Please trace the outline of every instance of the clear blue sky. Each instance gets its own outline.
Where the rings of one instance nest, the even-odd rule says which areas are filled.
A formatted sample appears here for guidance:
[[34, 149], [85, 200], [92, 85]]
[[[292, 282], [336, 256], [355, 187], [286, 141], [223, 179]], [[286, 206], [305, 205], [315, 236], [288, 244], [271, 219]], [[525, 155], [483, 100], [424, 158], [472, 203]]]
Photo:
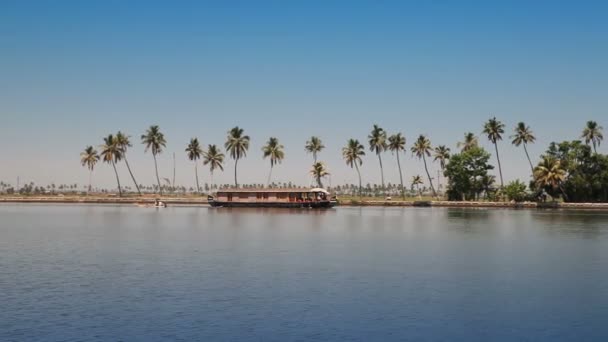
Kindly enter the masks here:
[[[182, 152], [190, 138], [196, 136], [205, 144], [223, 144], [228, 129], [239, 124], [253, 139], [247, 159], [239, 164], [242, 182], [264, 182], [270, 162], [262, 160], [260, 148], [270, 136], [277, 136], [286, 147], [286, 160], [274, 170], [274, 180], [308, 184], [311, 159], [302, 148], [309, 135], [320, 135], [328, 148], [319, 156], [330, 168], [333, 183], [355, 182], [355, 172], [345, 166], [339, 151], [350, 136], [364, 141], [374, 122], [391, 132], [402, 131], [410, 144], [419, 133], [427, 134], [434, 145], [445, 144], [454, 149], [466, 130], [480, 134], [483, 122], [494, 114], [508, 125], [508, 135], [520, 119], [531, 125], [539, 140], [529, 151], [535, 159], [551, 141], [577, 138], [586, 120], [595, 120], [608, 129], [608, 7], [605, 2], [563, 1], [274, 1], [0, 1], [0, 180], [14, 183], [18, 174], [22, 181], [86, 184], [89, 175], [79, 164], [79, 153], [87, 144], [99, 145], [103, 136], [119, 129], [132, 135], [135, 145], [128, 155], [140, 183], [153, 184], [153, 160], [139, 144], [139, 137], [150, 124], [159, 124], [169, 143], [160, 160], [161, 175], [171, 176], [171, 152], [177, 152], [177, 183], [193, 185], [193, 168]], [[500, 144], [505, 179], [528, 178], [528, 165], [522, 150], [512, 147], [507, 139]], [[368, 152], [363, 169], [364, 182], [379, 182], [378, 160]], [[112, 167], [99, 164], [94, 178], [98, 185], [114, 186]], [[384, 154], [387, 181], [398, 182], [394, 155]], [[409, 152], [404, 164], [407, 179], [424, 170]], [[218, 181], [231, 182], [233, 164], [230, 160]], [[119, 166], [124, 185], [130, 185], [125, 167]], [[202, 182], [209, 181], [208, 173], [201, 171]], [[493, 152], [485, 137], [479, 139]]]

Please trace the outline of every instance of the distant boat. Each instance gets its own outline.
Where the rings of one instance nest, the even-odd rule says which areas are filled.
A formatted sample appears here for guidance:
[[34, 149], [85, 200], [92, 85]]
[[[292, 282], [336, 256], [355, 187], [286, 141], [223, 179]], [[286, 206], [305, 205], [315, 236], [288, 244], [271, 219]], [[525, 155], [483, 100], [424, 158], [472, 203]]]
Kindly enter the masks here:
[[213, 207], [263, 207], [286, 208], [331, 208], [338, 204], [335, 196], [331, 196], [327, 190], [321, 188], [299, 189], [296, 188], [288, 189], [271, 188], [259, 189], [234, 188], [221, 190], [217, 192], [216, 196], [208, 196], [208, 203]]

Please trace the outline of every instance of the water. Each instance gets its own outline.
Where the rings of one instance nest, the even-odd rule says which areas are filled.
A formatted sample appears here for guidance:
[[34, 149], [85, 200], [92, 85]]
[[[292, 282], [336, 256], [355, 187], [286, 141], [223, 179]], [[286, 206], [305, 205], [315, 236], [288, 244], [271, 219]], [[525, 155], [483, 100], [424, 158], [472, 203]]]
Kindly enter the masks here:
[[422, 208], [341, 208], [325, 211], [303, 210], [262, 210], [187, 208], [156, 209], [121, 206], [1, 205], [0, 210], [0, 341], [307, 341], [432, 341], [476, 340], [511, 341], [566, 340], [573, 341], [608, 340], [608, 213]]

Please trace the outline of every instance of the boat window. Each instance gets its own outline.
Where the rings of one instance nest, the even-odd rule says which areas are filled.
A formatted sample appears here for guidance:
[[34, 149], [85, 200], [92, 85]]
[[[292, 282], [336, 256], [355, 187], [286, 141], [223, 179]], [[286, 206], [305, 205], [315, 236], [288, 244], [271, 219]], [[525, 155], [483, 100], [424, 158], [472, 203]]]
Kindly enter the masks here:
[[233, 199], [233, 195], [229, 193], [228, 195], [227, 193], [227, 199], [228, 201], [232, 201]]

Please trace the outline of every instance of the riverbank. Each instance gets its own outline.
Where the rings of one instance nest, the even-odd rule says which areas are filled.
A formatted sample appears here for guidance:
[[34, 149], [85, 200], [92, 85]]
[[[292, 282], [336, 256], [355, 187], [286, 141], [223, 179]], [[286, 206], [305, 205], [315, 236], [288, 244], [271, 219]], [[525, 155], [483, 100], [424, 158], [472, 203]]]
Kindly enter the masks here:
[[[517, 209], [522, 208], [537, 209], [581, 209], [604, 210], [608, 211], [608, 203], [573, 203], [551, 202], [542, 203], [530, 202], [517, 203], [507, 202], [469, 201], [470, 202], [436, 201], [429, 200], [417, 201], [413, 200], [409, 201], [389, 200], [391, 201], [373, 200], [358, 201], [356, 200], [340, 200], [340, 206], [371, 206], [394, 207], [441, 207], [464, 208], [510, 208]], [[160, 199], [164, 202], [170, 205], [192, 205], [207, 206], [207, 199], [203, 196], [175, 197], [158, 197], [154, 196], [130, 197], [96, 196], [0, 196], [0, 203], [48, 203], [71, 204], [137, 204], [144, 205], [153, 204], [156, 198]]]

